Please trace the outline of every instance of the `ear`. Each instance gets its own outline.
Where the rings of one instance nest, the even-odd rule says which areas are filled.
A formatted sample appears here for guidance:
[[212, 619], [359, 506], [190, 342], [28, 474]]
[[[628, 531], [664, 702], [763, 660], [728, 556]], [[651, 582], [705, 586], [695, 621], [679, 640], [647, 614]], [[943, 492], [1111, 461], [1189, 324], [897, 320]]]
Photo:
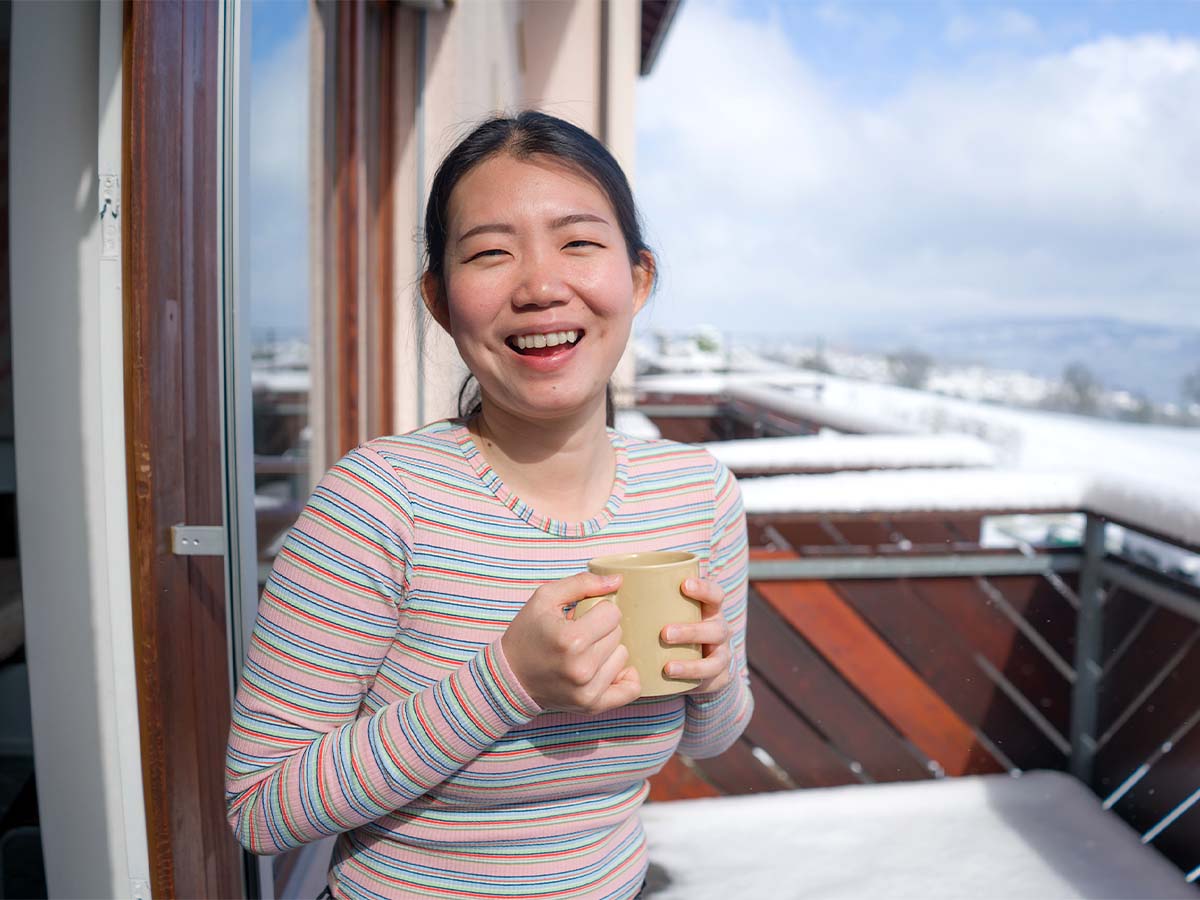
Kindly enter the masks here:
[[633, 266], [632, 270], [633, 282], [633, 306], [635, 315], [643, 308], [653, 290], [656, 272], [656, 261], [652, 253], [644, 250], [639, 253], [639, 263]]
[[452, 334], [442, 278], [427, 270], [423, 275], [420, 282], [420, 291], [424, 304], [431, 315], [447, 334]]

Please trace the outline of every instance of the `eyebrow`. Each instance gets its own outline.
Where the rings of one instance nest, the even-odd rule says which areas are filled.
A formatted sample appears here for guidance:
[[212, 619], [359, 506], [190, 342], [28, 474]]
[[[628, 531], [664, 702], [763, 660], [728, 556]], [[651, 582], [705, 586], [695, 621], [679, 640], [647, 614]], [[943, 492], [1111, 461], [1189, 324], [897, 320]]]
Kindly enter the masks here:
[[[550, 223], [550, 227], [555, 230], [575, 224], [588, 223], [610, 224], [606, 218], [590, 213], [573, 213], [555, 219]], [[464, 232], [457, 240], [458, 244], [479, 234], [489, 233], [515, 234], [516, 230], [512, 225], [501, 223], [486, 223], [474, 227]]]

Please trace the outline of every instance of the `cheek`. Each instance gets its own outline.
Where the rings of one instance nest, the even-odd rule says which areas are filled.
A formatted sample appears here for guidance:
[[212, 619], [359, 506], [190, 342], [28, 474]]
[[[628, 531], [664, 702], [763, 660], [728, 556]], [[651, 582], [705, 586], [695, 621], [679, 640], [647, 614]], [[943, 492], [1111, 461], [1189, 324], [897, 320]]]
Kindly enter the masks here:
[[604, 305], [606, 311], [619, 312], [631, 304], [633, 292], [632, 273], [627, 265], [618, 263], [591, 269], [581, 275], [580, 284], [588, 294]]
[[477, 331], [494, 320], [496, 312], [496, 305], [494, 301], [495, 289], [479, 278], [459, 279], [447, 294], [448, 314], [454, 333]]

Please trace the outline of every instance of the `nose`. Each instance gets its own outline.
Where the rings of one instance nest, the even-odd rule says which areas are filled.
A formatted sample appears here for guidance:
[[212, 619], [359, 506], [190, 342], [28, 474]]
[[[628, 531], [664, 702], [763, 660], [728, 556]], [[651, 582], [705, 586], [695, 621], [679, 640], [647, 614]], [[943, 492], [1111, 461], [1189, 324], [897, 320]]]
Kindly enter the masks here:
[[515, 306], [541, 308], [567, 302], [569, 298], [569, 290], [561, 272], [554, 266], [553, 262], [540, 255], [530, 255], [523, 266], [520, 279], [513, 294], [513, 302]]

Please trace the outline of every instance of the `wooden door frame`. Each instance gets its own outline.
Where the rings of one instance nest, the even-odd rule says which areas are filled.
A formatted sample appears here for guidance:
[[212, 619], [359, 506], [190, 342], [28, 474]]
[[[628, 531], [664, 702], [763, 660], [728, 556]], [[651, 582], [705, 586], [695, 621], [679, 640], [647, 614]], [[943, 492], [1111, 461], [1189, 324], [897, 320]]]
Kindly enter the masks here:
[[169, 531], [174, 524], [219, 525], [223, 524], [223, 443], [220, 310], [218, 153], [219, 3], [160, 0], [125, 3], [123, 217], [128, 474], [138, 704], [152, 889], [155, 896], [242, 897], [242, 855], [225, 819], [223, 772], [230, 713], [229, 607], [223, 559], [173, 555]]

